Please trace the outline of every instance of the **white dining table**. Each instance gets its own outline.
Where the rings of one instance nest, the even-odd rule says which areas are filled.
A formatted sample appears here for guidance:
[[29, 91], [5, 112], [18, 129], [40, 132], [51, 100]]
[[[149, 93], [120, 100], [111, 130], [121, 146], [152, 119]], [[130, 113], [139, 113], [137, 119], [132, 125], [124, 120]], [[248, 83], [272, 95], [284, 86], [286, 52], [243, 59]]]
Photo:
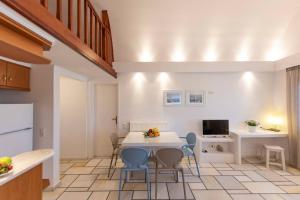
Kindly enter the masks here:
[[159, 137], [145, 137], [143, 132], [129, 132], [128, 134], [122, 142], [122, 144], [121, 144], [123, 148], [130, 147], [142, 147], [151, 149], [164, 148], [171, 147], [176, 148], [180, 148], [184, 143], [180, 138], [176, 132], [161, 132]]

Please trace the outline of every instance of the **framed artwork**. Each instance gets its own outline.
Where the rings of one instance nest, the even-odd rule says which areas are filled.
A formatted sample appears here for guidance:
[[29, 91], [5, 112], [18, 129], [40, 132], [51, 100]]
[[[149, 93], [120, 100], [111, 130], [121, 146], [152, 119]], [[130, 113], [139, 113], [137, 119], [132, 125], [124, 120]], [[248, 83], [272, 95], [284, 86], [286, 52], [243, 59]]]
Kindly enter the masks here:
[[201, 106], [205, 105], [205, 92], [203, 91], [187, 91], [186, 94], [186, 103], [187, 105], [196, 106]]
[[165, 90], [163, 95], [164, 97], [164, 105], [167, 106], [178, 106], [183, 104], [184, 98], [184, 92], [180, 90]]

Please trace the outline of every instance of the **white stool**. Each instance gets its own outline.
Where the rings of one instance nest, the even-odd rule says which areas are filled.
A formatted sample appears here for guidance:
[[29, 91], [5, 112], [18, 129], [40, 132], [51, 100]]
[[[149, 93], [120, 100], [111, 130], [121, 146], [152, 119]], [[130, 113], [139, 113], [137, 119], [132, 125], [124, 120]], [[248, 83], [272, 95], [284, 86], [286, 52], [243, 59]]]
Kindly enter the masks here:
[[[282, 167], [285, 172], [286, 170], [285, 159], [284, 148], [280, 147], [280, 146], [264, 145], [264, 146], [266, 149], [266, 168], [269, 168], [270, 163], [272, 165], [276, 165]], [[279, 163], [274, 162], [270, 162], [270, 154], [271, 152], [275, 152], [276, 153], [276, 157], [277, 159], [277, 155], [280, 154], [281, 158], [281, 164]]]

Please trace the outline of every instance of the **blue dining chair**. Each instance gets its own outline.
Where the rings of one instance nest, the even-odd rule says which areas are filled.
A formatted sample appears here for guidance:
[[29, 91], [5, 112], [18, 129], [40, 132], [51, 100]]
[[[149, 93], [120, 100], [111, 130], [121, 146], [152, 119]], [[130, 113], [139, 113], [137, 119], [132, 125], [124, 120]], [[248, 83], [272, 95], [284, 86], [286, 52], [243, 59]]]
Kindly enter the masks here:
[[126, 180], [128, 172], [130, 173], [134, 171], [144, 171], [146, 179], [147, 187], [148, 200], [152, 199], [151, 198], [151, 188], [149, 176], [148, 160], [149, 156], [149, 151], [146, 150], [142, 148], [126, 148], [121, 151], [120, 156], [124, 164], [124, 165], [121, 169], [120, 175], [119, 186], [119, 192], [118, 199], [120, 200], [121, 196], [121, 191], [123, 187], [122, 181], [123, 177], [123, 174], [125, 174], [125, 180]]
[[197, 138], [195, 133], [191, 132], [189, 132], [185, 138], [187, 143], [188, 144], [183, 145], [182, 149], [184, 153], [184, 155], [188, 157], [189, 166], [190, 165], [191, 165], [190, 161], [190, 157], [191, 155], [194, 159], [196, 166], [199, 178], [200, 176], [200, 174], [197, 159], [196, 161], [196, 157], [194, 151], [194, 146], [195, 148]]

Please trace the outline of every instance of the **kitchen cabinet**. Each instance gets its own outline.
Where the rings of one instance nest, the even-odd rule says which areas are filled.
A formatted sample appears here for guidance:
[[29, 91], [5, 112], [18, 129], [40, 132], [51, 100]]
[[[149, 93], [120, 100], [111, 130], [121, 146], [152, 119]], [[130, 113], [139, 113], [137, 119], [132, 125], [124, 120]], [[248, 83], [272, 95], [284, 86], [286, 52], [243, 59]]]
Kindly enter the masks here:
[[20, 65], [1, 60], [0, 61], [0, 79], [1, 77], [0, 84], [0, 88], [5, 89], [25, 90], [29, 91], [30, 89], [30, 68]]
[[5, 86], [6, 84], [6, 64], [5, 62], [0, 60], [0, 86]]

